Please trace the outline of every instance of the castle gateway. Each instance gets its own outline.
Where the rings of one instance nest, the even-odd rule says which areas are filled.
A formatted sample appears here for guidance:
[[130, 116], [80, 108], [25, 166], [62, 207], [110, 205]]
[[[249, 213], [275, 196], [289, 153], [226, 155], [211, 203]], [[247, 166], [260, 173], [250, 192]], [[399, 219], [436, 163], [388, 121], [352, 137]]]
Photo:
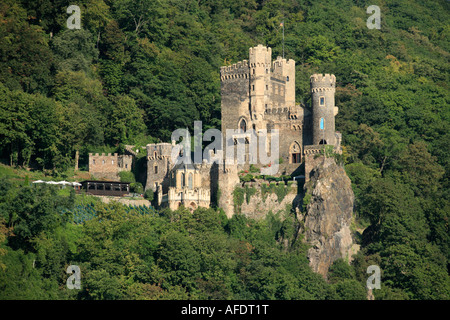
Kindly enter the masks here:
[[[279, 137], [278, 144], [277, 175], [305, 175], [307, 180], [315, 159], [314, 155], [319, 153], [325, 145], [332, 145], [336, 153], [340, 151], [341, 135], [335, 131], [335, 119], [338, 109], [335, 105], [335, 76], [328, 74], [315, 74], [310, 77], [310, 84], [312, 101], [310, 110], [295, 102], [295, 61], [278, 57], [273, 61], [271, 48], [260, 45], [249, 49], [249, 58], [229, 66], [225, 66], [220, 68], [221, 86], [221, 96], [222, 150], [223, 154], [231, 154], [244, 159], [244, 163], [239, 162], [231, 163], [223, 161], [213, 164], [208, 162], [183, 164], [173, 162], [171, 156], [174, 143], [147, 144], [147, 180], [146, 187], [155, 191], [159, 206], [165, 206], [175, 209], [182, 205], [194, 209], [199, 206], [208, 207], [213, 199], [217, 199], [220, 189], [220, 197], [217, 204], [225, 210], [228, 216], [232, 214], [232, 193], [235, 187], [240, 181], [237, 173], [241, 170], [248, 170], [252, 162], [257, 169], [267, 165], [254, 160], [255, 155], [262, 153], [249, 147], [256, 145], [258, 149], [262, 144], [251, 144], [249, 138], [260, 133], [267, 133], [265, 149], [270, 150], [269, 142], [271, 133], [277, 131]], [[236, 135], [231, 137], [225, 133], [230, 129], [236, 130]]]

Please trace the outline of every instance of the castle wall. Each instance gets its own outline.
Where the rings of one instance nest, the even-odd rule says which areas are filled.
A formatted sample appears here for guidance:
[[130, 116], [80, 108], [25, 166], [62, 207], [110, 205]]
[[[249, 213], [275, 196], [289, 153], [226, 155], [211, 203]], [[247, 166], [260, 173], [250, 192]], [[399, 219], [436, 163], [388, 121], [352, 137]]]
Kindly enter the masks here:
[[249, 88], [250, 84], [249, 73], [249, 67], [247, 60], [225, 67], [221, 67], [221, 107], [222, 129], [224, 135], [227, 129], [237, 129], [241, 118], [245, 119], [248, 125], [250, 124], [249, 101]]
[[124, 171], [131, 171], [133, 163], [133, 156], [129, 155], [120, 155], [120, 156], [116, 153], [113, 154], [109, 153], [105, 153], [97, 154], [89, 153], [89, 172], [94, 178], [99, 179], [116, 181], [120, 181], [119, 172]]
[[218, 169], [219, 183], [218, 190], [219, 194], [218, 198], [218, 206], [223, 209], [227, 217], [230, 218], [234, 215], [234, 211], [233, 194], [234, 188], [240, 184], [240, 181], [238, 175], [238, 170], [236, 166], [228, 166], [222, 163], [220, 164]]

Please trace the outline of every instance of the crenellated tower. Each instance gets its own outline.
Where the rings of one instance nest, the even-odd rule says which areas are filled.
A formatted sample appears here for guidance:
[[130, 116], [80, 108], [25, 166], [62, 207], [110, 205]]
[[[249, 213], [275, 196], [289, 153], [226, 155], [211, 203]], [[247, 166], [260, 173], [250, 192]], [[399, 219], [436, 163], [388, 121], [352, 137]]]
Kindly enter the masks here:
[[250, 116], [256, 130], [262, 128], [262, 121], [264, 117], [265, 106], [270, 102], [269, 92], [270, 88], [269, 87], [271, 74], [272, 54], [271, 48], [263, 46], [262, 44], [249, 49], [250, 86]]
[[321, 144], [336, 145], [335, 122], [335, 116], [338, 112], [338, 109], [335, 105], [335, 89], [336, 79], [334, 75], [326, 74], [325, 75], [319, 74], [313, 74], [310, 78], [312, 109], [312, 144], [317, 145]]

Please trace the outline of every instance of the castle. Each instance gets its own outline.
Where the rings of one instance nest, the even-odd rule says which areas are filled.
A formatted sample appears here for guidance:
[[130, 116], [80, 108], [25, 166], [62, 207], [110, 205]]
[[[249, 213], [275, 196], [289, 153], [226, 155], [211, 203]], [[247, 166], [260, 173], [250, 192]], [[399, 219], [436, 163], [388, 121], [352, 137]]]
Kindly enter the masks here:
[[[304, 175], [307, 181], [315, 159], [314, 155], [319, 153], [324, 144], [333, 146], [336, 152], [340, 151], [341, 135], [335, 131], [335, 117], [338, 111], [334, 100], [336, 79], [334, 75], [313, 74], [310, 78], [310, 83], [312, 99], [311, 112], [295, 102], [295, 61], [279, 57], [273, 61], [271, 48], [260, 45], [249, 49], [249, 60], [244, 60], [232, 65], [221, 67], [220, 71], [221, 83], [221, 114], [222, 134], [229, 129], [238, 129], [234, 136], [224, 135], [222, 146], [222, 153], [227, 155], [227, 148], [243, 151], [245, 163], [230, 164], [225, 161], [217, 163], [172, 163], [171, 158], [174, 143], [160, 143], [147, 145], [147, 179], [146, 188], [151, 188], [157, 196], [158, 206], [176, 209], [182, 205], [193, 210], [199, 206], [208, 207], [215, 201], [229, 215], [233, 215], [232, 194], [234, 187], [240, 183], [238, 171], [249, 169], [251, 162], [257, 167], [262, 167], [261, 163], [253, 161], [258, 150], [251, 149], [249, 139], [263, 130], [270, 136], [274, 129], [278, 129], [279, 137], [279, 154], [277, 175]], [[244, 148], [237, 149], [240, 143], [244, 143]], [[231, 154], [242, 156], [237, 152]], [[246, 135], [250, 130], [253, 134]]]
[[[193, 210], [199, 207], [209, 207], [214, 203], [223, 209], [228, 216], [233, 215], [233, 190], [240, 182], [238, 173], [249, 169], [251, 165], [259, 169], [276, 164], [277, 170], [273, 175], [282, 175], [301, 176], [308, 180], [311, 169], [319, 161], [317, 156], [325, 145], [332, 145], [335, 152], [340, 153], [341, 134], [335, 131], [335, 119], [338, 109], [335, 105], [335, 76], [328, 74], [315, 74], [310, 77], [311, 105], [310, 110], [295, 102], [295, 60], [278, 57], [272, 62], [272, 49], [261, 44], [249, 49], [249, 58], [229, 66], [225, 66], [220, 68], [221, 88], [221, 126], [223, 138], [219, 147], [214, 149], [210, 154], [232, 155], [234, 160], [243, 159], [243, 162], [229, 162], [224, 159], [213, 163], [204, 160], [196, 163], [179, 163], [171, 158], [176, 142], [151, 144], [147, 145], [147, 179], [145, 189], [153, 189], [158, 207], [168, 207], [174, 210], [182, 205]], [[277, 135], [277, 157], [268, 164], [260, 162], [261, 148], [266, 152], [271, 149], [276, 131]], [[264, 133], [265, 143], [255, 143], [256, 138], [259, 142]], [[231, 134], [224, 134], [232, 129]], [[105, 159], [96, 158], [97, 162]], [[124, 169], [119, 167], [115, 171]]]

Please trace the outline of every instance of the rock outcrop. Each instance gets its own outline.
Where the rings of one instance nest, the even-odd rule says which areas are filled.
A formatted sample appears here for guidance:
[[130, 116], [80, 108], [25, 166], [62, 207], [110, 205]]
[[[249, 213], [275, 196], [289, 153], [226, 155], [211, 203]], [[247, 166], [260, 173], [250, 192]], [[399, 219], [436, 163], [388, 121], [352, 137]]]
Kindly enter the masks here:
[[352, 238], [350, 228], [352, 220], [354, 197], [353, 191], [351, 187], [351, 182], [342, 166], [336, 164], [333, 158], [327, 158], [312, 169], [310, 181], [305, 184], [305, 195], [306, 209], [299, 217], [303, 228], [299, 231], [304, 234], [304, 238], [311, 246], [308, 252], [308, 256], [312, 269], [326, 278], [328, 270], [332, 263], [339, 258], [348, 259], [349, 252], [352, 246]]

